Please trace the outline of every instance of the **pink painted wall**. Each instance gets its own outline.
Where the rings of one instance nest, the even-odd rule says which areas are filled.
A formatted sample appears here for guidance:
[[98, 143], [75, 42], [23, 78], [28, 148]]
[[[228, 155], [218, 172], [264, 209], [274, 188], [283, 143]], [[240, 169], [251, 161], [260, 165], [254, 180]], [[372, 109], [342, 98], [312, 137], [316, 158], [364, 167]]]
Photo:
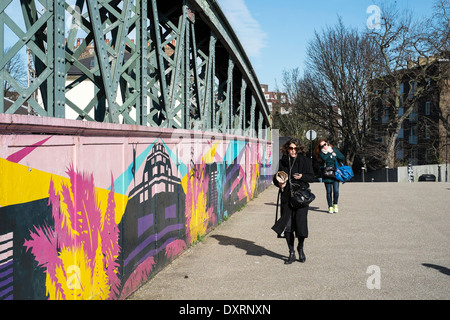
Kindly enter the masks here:
[[255, 194], [270, 185], [272, 176], [272, 144], [268, 141], [221, 134], [87, 122], [59, 119], [0, 114], [0, 299], [124, 299], [185, 249], [238, 208], [252, 199]]

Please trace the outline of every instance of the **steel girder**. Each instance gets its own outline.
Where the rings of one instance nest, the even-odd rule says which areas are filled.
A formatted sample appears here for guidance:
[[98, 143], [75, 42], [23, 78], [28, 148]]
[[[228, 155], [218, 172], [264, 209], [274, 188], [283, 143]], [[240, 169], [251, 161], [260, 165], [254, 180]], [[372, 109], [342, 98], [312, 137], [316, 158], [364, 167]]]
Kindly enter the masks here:
[[[22, 105], [27, 104], [34, 115], [160, 127], [223, 132], [267, 139], [271, 124], [267, 106], [255, 73], [241, 45], [218, 5], [212, 0], [29, 0], [2, 0], [0, 6], [0, 73], [3, 86], [7, 84], [19, 93], [17, 100], [7, 110], [1, 90], [0, 113], [16, 113]], [[27, 86], [22, 85], [9, 71], [8, 64], [27, 47], [33, 58], [33, 77]], [[21, 14], [11, 11], [13, 7], [21, 7]]]

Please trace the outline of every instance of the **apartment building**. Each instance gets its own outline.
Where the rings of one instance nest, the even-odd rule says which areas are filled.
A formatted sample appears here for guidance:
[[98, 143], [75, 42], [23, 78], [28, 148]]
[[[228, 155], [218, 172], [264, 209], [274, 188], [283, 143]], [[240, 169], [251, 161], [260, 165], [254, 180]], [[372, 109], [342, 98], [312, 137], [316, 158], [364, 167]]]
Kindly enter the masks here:
[[[396, 96], [389, 93], [392, 88], [380, 88], [385, 91], [381, 95], [379, 83], [389, 83], [386, 79], [378, 80], [374, 94], [375, 98], [370, 108], [371, 126], [371, 139], [382, 146], [385, 142], [387, 130], [394, 130], [389, 125], [393, 116], [402, 117], [412, 103], [412, 110], [403, 122], [396, 140], [395, 156], [397, 165], [404, 165], [408, 164], [419, 165], [446, 163], [448, 155], [448, 116], [450, 112], [450, 90], [449, 71], [450, 59], [436, 59], [428, 70], [429, 77], [412, 76], [412, 72], [417, 72], [417, 65], [411, 65], [406, 69], [401, 71], [401, 82], [398, 88], [399, 98], [398, 104], [394, 107], [394, 99], [388, 97]], [[440, 76], [439, 72], [446, 72]]]
[[276, 91], [269, 91], [269, 86], [266, 84], [261, 84], [261, 87], [268, 105], [270, 113], [273, 114], [277, 111], [278, 111], [282, 114], [286, 114], [289, 113], [289, 103], [287, 94], [285, 93], [280, 92]]

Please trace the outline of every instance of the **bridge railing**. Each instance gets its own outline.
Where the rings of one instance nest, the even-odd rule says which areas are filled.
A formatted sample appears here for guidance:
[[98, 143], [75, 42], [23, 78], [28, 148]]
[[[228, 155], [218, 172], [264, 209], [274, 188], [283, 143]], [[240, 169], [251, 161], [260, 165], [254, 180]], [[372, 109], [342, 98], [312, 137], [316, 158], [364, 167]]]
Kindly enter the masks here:
[[[269, 139], [271, 123], [267, 105], [254, 70], [237, 37], [217, 3], [212, 0], [180, 0], [176, 1], [156, 0], [33, 0], [25, 2], [17, 0], [4, 0], [0, 6], [0, 77], [5, 90], [0, 91], [0, 112], [9, 114], [24, 113], [30, 115], [91, 121], [218, 132], [231, 132], [257, 138]], [[27, 58], [28, 82], [12, 71], [12, 65], [23, 53]]]

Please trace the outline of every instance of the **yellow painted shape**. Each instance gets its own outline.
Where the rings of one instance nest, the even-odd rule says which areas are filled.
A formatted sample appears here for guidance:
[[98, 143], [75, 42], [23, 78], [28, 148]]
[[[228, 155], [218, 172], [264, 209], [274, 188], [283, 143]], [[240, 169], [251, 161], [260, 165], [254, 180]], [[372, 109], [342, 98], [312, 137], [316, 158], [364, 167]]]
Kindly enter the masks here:
[[6, 160], [0, 158], [0, 180], [1, 184], [0, 197], [0, 206], [7, 206], [29, 202], [46, 198], [49, 196], [48, 192], [49, 190], [50, 178], [52, 178], [56, 187], [62, 185], [62, 183], [69, 183], [70, 179], [55, 175], [54, 175]]
[[[0, 206], [2, 207], [29, 202], [42, 199], [49, 197], [49, 191], [50, 179], [53, 180], [55, 191], [59, 193], [63, 184], [70, 185], [70, 179], [35, 169], [0, 158]], [[128, 201], [128, 196], [114, 193], [115, 205], [115, 222], [119, 224], [125, 211], [126, 205]], [[105, 189], [95, 187], [101, 211], [106, 212], [108, 196], [110, 191]]]
[[215, 160], [215, 155], [219, 141], [217, 141], [205, 154], [202, 158], [202, 159], [206, 164], [210, 164], [214, 162]]
[[[126, 206], [129, 199], [128, 196], [117, 193], [114, 193], [115, 207], [115, 220], [116, 224], [120, 223], [122, 218], [125, 211]], [[99, 204], [101, 212], [104, 214], [106, 211], [108, 203], [109, 190], [104, 189], [100, 188], [95, 188], [95, 190], [97, 194]]]
[[206, 233], [207, 225], [209, 220], [209, 216], [206, 205], [207, 205], [207, 199], [205, 194], [203, 191], [198, 193], [197, 197], [195, 199], [190, 205], [191, 216], [189, 230], [190, 228], [191, 241], [196, 241], [198, 237]]
[[50, 300], [59, 300], [65, 297], [66, 300], [89, 300], [93, 299], [104, 300], [108, 298], [109, 294], [109, 289], [107, 276], [103, 266], [103, 255], [101, 251], [101, 241], [100, 238], [95, 259], [94, 270], [89, 266], [89, 260], [82, 246], [65, 248], [62, 248], [59, 258], [62, 262], [56, 268], [55, 276], [57, 280], [58, 286], [51, 280], [50, 272], [47, 272], [46, 287]]
[[256, 188], [258, 184], [260, 173], [260, 164], [253, 164], [252, 173], [251, 184], [253, 185], [251, 186], [252, 190], [251, 191], [253, 196], [255, 194]]
[[[210, 164], [214, 162], [215, 160], [215, 155], [219, 141], [218, 141], [209, 149], [207, 151], [203, 156], [201, 160], [202, 162], [203, 163]], [[185, 194], [187, 193], [187, 188], [188, 178], [190, 175], [191, 177], [194, 172], [194, 168], [192, 168], [181, 180], [181, 184]]]

